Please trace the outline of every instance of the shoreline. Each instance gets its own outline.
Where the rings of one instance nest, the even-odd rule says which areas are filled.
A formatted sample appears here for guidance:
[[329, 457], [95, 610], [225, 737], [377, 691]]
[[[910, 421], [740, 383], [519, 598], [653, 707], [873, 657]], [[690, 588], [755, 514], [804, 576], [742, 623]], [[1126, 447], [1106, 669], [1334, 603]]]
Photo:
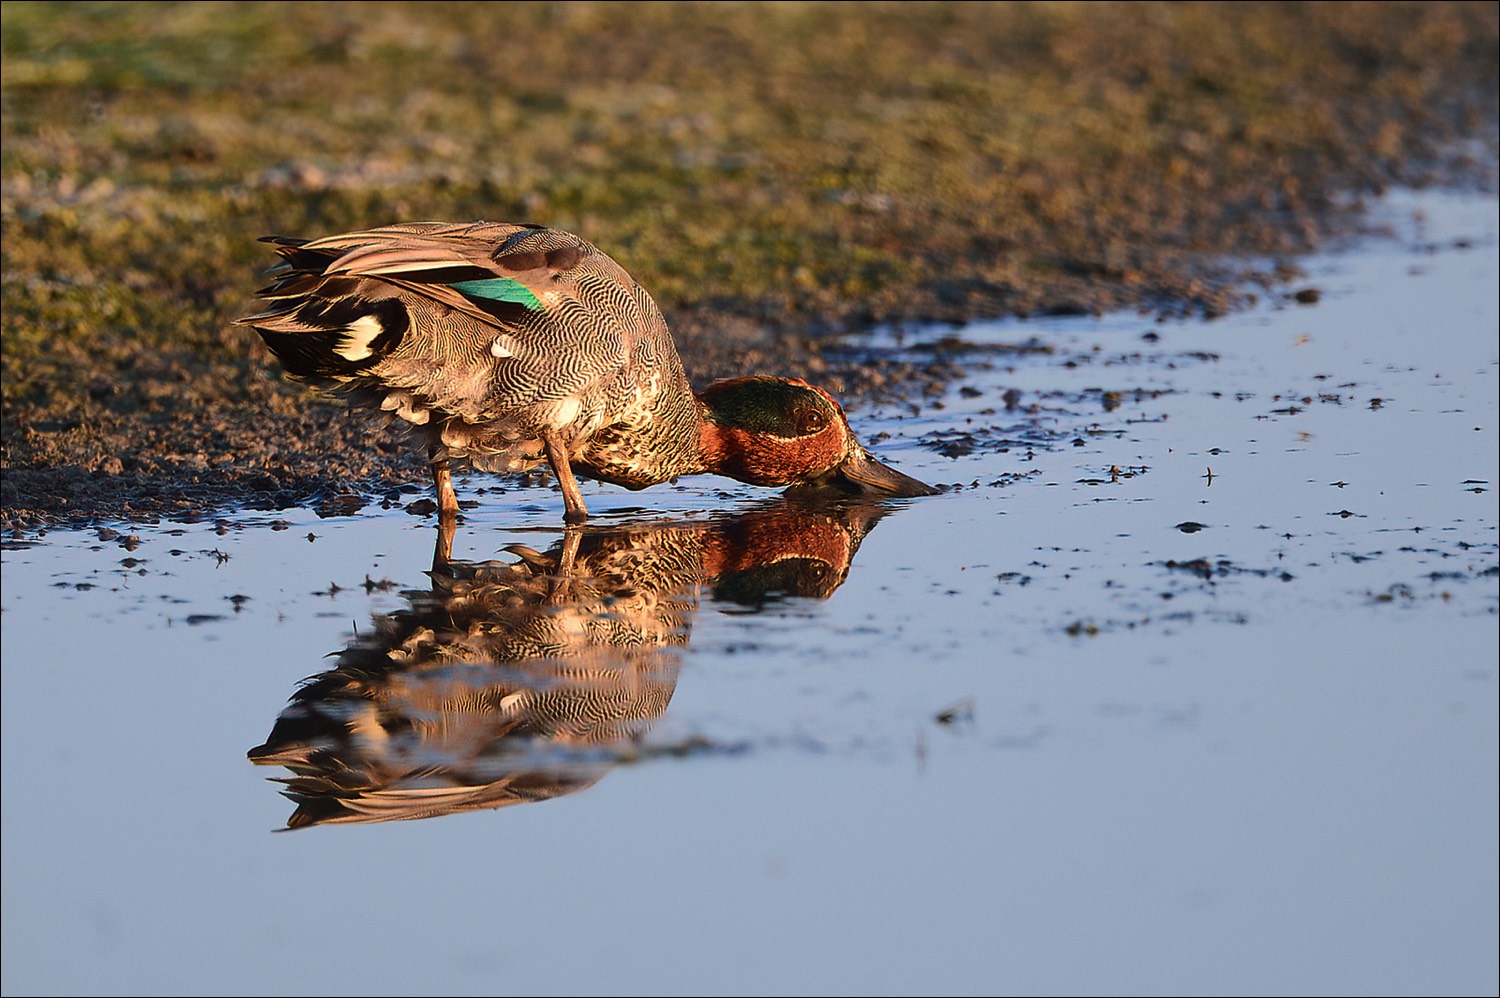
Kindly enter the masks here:
[[[839, 5], [597, 5], [586, 28], [550, 18], [547, 5], [514, 4], [470, 18], [460, 9], [394, 4], [301, 8], [6, 5], [0, 212], [5, 241], [0, 530], [205, 515], [239, 504], [306, 504], [426, 482], [425, 462], [399, 436], [285, 381], [254, 333], [231, 322], [248, 311], [271, 254], [254, 240], [266, 233], [313, 236], [416, 218], [531, 220], [576, 232], [619, 261], [662, 305], [693, 385], [752, 372], [806, 377], [846, 403], [939, 391], [963, 372], [941, 355], [913, 364], [847, 350], [849, 339], [876, 327], [1135, 310], [1144, 319], [1226, 315], [1260, 296], [1296, 294], [1300, 257], [1370, 232], [1365, 203], [1393, 186], [1495, 187], [1500, 146], [1500, 29], [1494, 4], [869, 5], [857, 19]], [[434, 51], [469, 75], [426, 71]], [[213, 35], [214, 58], [184, 41]], [[522, 47], [526, 65], [492, 57]], [[329, 104], [327, 91], [360, 95]]]

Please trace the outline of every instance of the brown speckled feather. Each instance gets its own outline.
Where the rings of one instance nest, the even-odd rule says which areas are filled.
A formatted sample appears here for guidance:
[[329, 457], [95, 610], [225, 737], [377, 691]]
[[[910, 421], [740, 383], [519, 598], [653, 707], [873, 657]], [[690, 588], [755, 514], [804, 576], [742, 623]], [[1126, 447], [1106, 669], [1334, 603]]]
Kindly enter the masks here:
[[522, 471], [544, 460], [543, 436], [554, 433], [580, 473], [636, 488], [703, 469], [697, 455], [698, 410], [661, 313], [647, 293], [609, 257], [575, 235], [546, 228], [502, 223], [433, 223], [400, 224], [308, 241], [272, 238], [283, 258], [273, 284], [261, 292], [270, 307], [240, 322], [255, 327], [291, 373], [347, 397], [352, 404], [384, 410], [420, 428], [439, 455], [463, 459], [485, 470]]

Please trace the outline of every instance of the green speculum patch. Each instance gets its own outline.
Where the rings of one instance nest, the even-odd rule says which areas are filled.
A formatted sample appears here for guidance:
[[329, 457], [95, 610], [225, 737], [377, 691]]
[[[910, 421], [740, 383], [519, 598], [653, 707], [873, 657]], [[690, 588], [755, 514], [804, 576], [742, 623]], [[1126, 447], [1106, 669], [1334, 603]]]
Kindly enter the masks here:
[[450, 285], [454, 289], [467, 296], [522, 305], [533, 311], [542, 311], [545, 307], [532, 291], [522, 283], [508, 278], [494, 278], [490, 279], [457, 282]]

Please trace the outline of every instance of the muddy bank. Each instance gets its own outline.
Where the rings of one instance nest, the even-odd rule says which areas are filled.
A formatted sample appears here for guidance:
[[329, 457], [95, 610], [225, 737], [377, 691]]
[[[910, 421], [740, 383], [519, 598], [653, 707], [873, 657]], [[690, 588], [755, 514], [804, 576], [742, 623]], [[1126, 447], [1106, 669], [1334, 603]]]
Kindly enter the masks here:
[[253, 239], [264, 232], [314, 235], [408, 218], [523, 218], [577, 231], [623, 262], [663, 304], [695, 383], [749, 370], [806, 375], [854, 400], [889, 391], [919, 393], [962, 372], [950, 358], [895, 363], [850, 353], [846, 334], [877, 324], [1136, 309], [1147, 315], [1222, 314], [1260, 295], [1296, 293], [1297, 256], [1361, 227], [1360, 201], [1394, 184], [1493, 184], [1498, 30], [1494, 4], [1174, 5], [505, 5], [496, 9], [426, 5], [33, 5], [4, 7], [3, 112], [3, 527], [191, 515], [233, 504], [321, 503], [345, 493], [371, 497], [423, 479], [423, 465], [399, 437], [283, 383], [253, 334], [230, 323], [248, 310], [268, 255]]

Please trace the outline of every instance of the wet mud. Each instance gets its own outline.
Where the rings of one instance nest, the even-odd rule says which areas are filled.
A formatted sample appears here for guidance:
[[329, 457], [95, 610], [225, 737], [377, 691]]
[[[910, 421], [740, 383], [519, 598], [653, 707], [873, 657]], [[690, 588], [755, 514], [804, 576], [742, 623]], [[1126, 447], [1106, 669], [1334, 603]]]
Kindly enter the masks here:
[[[863, 332], [994, 316], [1098, 315], [1128, 309], [1149, 318], [1222, 315], [1272, 296], [1312, 306], [1322, 292], [1299, 277], [1299, 257], [1367, 228], [1366, 199], [1396, 184], [1494, 185], [1497, 32], [1492, 4], [1266, 5], [953, 5], [839, 6], [601, 5], [554, 18], [548, 5], [505, 4], [482, 16], [430, 5], [185, 7], [6, 5], [0, 212], [5, 242], [0, 530], [200, 516], [230, 507], [351, 509], [426, 478], [422, 459], [399, 437], [283, 381], [253, 334], [230, 323], [247, 309], [266, 259], [254, 238], [268, 232], [311, 236], [417, 217], [529, 219], [577, 231], [622, 261], [662, 303], [693, 383], [754, 371], [803, 377], [832, 389], [856, 410], [897, 396], [920, 404], [987, 359], [954, 340], [899, 358], [863, 346]], [[1026, 444], [1000, 409], [989, 427], [941, 443], [950, 452]], [[326, 92], [362, 95], [330, 114]], [[428, 65], [465, 66], [435, 79]], [[527, 60], [492, 58], [520, 47]]]

